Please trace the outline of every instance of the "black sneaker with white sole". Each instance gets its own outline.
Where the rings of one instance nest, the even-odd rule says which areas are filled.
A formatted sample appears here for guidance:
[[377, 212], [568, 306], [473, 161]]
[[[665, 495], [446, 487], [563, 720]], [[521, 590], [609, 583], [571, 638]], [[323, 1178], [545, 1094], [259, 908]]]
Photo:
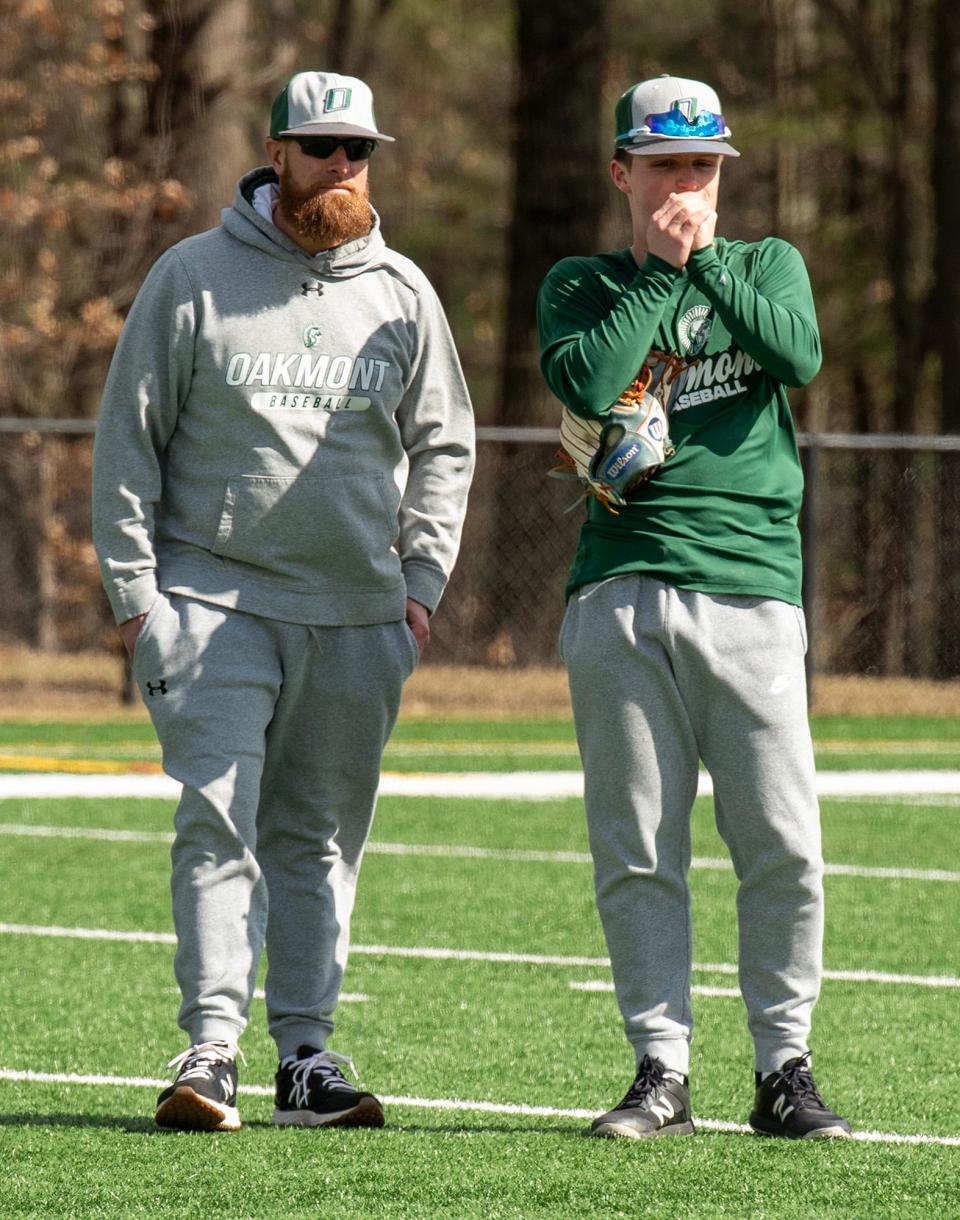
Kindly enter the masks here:
[[353, 1067], [352, 1060], [338, 1053], [302, 1045], [295, 1054], [281, 1060], [276, 1076], [275, 1110], [272, 1121], [277, 1125], [382, 1127], [384, 1123], [383, 1109], [377, 1098], [370, 1093], [358, 1090], [344, 1078], [339, 1065]]
[[789, 1061], [779, 1071], [772, 1073], [762, 1080], [760, 1073], [756, 1073], [756, 1097], [754, 1109], [749, 1118], [750, 1125], [757, 1134], [799, 1139], [849, 1138], [851, 1134], [850, 1124], [828, 1108], [817, 1089], [810, 1066], [810, 1051]]
[[692, 1135], [695, 1129], [691, 1117], [687, 1077], [667, 1069], [660, 1060], [644, 1055], [640, 1062], [635, 1079], [627, 1093], [615, 1108], [594, 1120], [590, 1130], [592, 1136], [636, 1139], [675, 1135]]
[[237, 1046], [223, 1041], [212, 1041], [192, 1046], [169, 1062], [166, 1067], [177, 1070], [173, 1084], [163, 1091], [158, 1098], [155, 1120], [160, 1127], [182, 1130], [227, 1131], [239, 1130], [241, 1125], [237, 1107]]

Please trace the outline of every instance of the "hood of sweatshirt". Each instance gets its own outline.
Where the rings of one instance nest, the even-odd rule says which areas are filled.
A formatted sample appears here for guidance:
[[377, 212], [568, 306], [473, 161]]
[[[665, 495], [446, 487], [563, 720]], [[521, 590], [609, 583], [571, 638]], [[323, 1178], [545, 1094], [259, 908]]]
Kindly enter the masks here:
[[396, 274], [395, 261], [390, 257], [381, 233], [379, 216], [371, 207], [373, 222], [370, 232], [364, 236], [312, 256], [257, 210], [254, 204], [254, 193], [262, 186], [278, 183], [277, 175], [270, 166], [262, 166], [250, 171], [238, 181], [232, 206], [221, 211], [221, 221], [225, 230], [238, 240], [255, 247], [281, 260], [308, 267], [314, 274], [330, 277], [349, 277], [377, 268], [387, 267]]

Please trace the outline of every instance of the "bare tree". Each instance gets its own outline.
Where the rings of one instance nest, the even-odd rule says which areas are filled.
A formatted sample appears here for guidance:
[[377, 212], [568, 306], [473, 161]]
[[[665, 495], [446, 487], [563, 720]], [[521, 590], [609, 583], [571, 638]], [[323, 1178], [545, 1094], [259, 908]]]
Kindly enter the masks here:
[[[221, 104], [237, 74], [237, 49], [249, 0], [139, 0], [68, 5], [2, 0], [4, 16], [16, 15], [0, 42], [5, 127], [0, 145], [0, 188], [8, 203], [0, 215], [0, 232], [9, 255], [0, 287], [3, 323], [0, 339], [0, 415], [92, 417], [122, 319], [147, 268], [162, 250], [195, 227], [223, 165], [233, 169], [240, 148], [230, 106], [219, 120], [214, 141], [200, 158], [213, 106]], [[91, 549], [81, 463], [74, 443], [37, 435], [5, 442], [0, 458], [0, 480], [5, 526], [0, 542], [0, 579], [10, 592], [0, 614], [0, 626], [47, 649], [96, 636], [102, 602]]]
[[[960, 234], [957, 223], [957, 199], [960, 194], [960, 8], [954, 0], [936, 0], [932, 64], [936, 92], [935, 113], [937, 117], [933, 162], [933, 210], [936, 228], [935, 264], [937, 275], [932, 313], [936, 320], [935, 340], [940, 360], [940, 419], [942, 431], [960, 435], [960, 381], [953, 371], [960, 347]], [[939, 590], [938, 677], [957, 677], [960, 672], [960, 455], [944, 454], [940, 460], [939, 497]]]
[[[926, 195], [929, 167], [925, 58], [930, 36], [926, 0], [815, 0], [822, 16], [822, 27], [842, 50], [846, 66], [829, 94], [830, 79], [819, 79], [820, 104], [839, 110], [846, 172], [843, 231], [853, 250], [869, 235], [873, 237], [875, 285], [885, 312], [889, 342], [849, 351], [843, 376], [852, 407], [851, 422], [858, 431], [916, 432], [924, 419], [922, 370], [930, 339], [926, 305], [930, 287], [930, 219]], [[917, 514], [917, 466], [908, 453], [877, 453], [857, 460], [857, 512], [865, 545], [852, 560], [856, 570], [856, 606], [845, 656], [853, 669], [892, 673], [915, 673], [925, 650], [917, 628], [923, 618], [914, 593], [919, 574], [915, 544]], [[863, 295], [851, 294], [845, 324], [855, 330], [864, 309]], [[857, 260], [847, 252], [839, 269], [848, 280]]]
[[[507, 266], [508, 289], [495, 420], [501, 425], [519, 426], [557, 423], [559, 409], [547, 391], [539, 371], [536, 300], [540, 285], [552, 265], [566, 255], [594, 253], [604, 200], [602, 132], [607, 109], [602, 101], [608, 0], [559, 0], [548, 6], [536, 0], [517, 0], [516, 83], [512, 139], [513, 183]], [[541, 508], [512, 495], [512, 469], [531, 459], [531, 448], [507, 445], [502, 447], [498, 497], [491, 542], [500, 551], [488, 568], [494, 660], [536, 660], [530, 649], [544, 646], [542, 631], [535, 638], [528, 628], [539, 623], [544, 576], [529, 559], [532, 552], [555, 573], [556, 557], [548, 547], [528, 549], [522, 561], [520, 544], [550, 530]], [[510, 552], [519, 557], [515, 569], [509, 563]]]

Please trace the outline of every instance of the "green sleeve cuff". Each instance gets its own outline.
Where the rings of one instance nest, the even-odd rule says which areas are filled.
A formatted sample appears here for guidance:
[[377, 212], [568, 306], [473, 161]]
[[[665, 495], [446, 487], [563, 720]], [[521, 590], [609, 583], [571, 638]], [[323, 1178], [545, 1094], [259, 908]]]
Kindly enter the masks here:
[[676, 267], [654, 254], [648, 253], [645, 262], [638, 270], [638, 276], [646, 273], [645, 278], [654, 277], [665, 277], [670, 285], [683, 274], [683, 270]]
[[694, 279], [701, 277], [714, 268], [722, 266], [715, 246], [711, 245], [692, 252], [688, 258], [687, 267], [688, 274]]

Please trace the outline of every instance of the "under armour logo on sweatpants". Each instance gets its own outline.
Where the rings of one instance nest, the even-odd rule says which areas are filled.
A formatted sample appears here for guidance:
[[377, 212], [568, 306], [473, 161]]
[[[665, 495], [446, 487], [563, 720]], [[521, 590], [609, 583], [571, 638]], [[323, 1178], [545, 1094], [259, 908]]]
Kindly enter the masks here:
[[166, 683], [164, 679], [161, 679], [155, 683], [147, 682], [146, 684], [148, 695], [152, 697], [157, 694], [166, 695], [168, 692]]
[[311, 292], [315, 292], [319, 297], [323, 292], [323, 286], [318, 282], [303, 282], [301, 286], [301, 295], [308, 296]]

